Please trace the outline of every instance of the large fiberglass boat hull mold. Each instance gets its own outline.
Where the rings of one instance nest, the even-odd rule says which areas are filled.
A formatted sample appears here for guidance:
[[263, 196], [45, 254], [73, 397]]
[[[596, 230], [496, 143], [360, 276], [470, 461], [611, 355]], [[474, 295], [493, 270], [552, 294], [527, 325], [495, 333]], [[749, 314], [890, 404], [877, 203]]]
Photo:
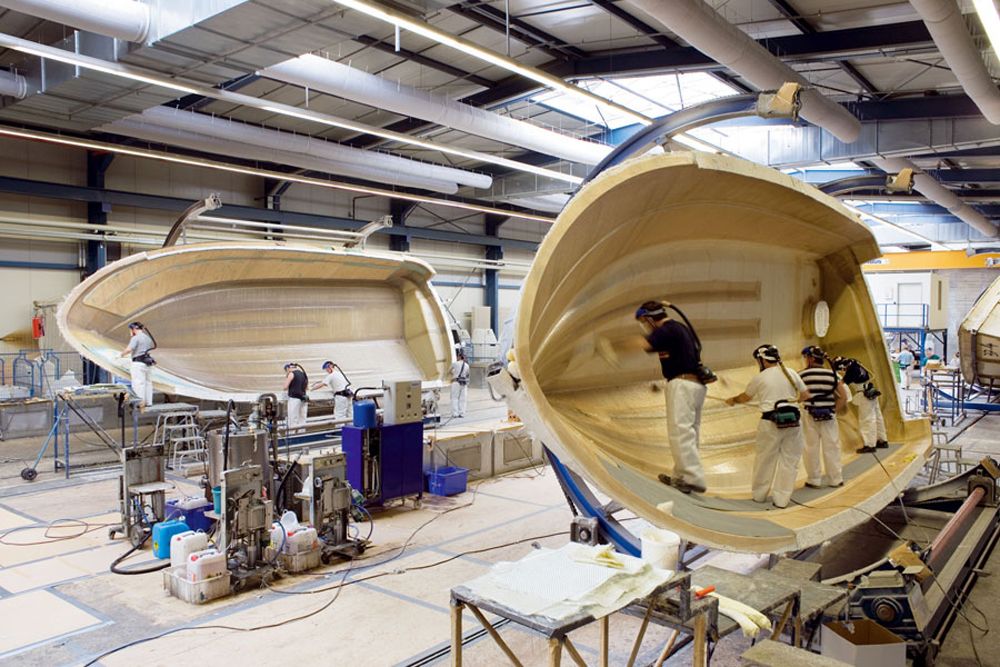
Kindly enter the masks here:
[[982, 385], [993, 385], [1000, 377], [1000, 278], [996, 278], [975, 303], [960, 325], [958, 331], [960, 362], [962, 374], [967, 381]]
[[322, 377], [321, 363], [329, 358], [342, 366], [355, 388], [377, 386], [383, 381], [405, 380], [444, 381], [453, 359], [447, 323], [439, 298], [429, 283], [434, 271], [422, 261], [395, 255], [265, 243], [189, 244], [132, 255], [103, 268], [74, 289], [60, 306], [56, 318], [67, 341], [84, 356], [115, 375], [129, 377], [129, 360], [118, 357], [129, 339], [128, 322], [142, 321], [158, 341], [152, 375], [156, 391], [201, 399], [251, 401], [263, 393], [282, 391], [285, 362], [300, 362], [314, 382]]
[[[782, 173], [725, 156], [682, 153], [639, 158], [603, 173], [573, 197], [542, 244], [524, 286], [516, 327], [512, 373], [522, 381], [510, 402], [548, 447], [599, 489], [650, 522], [707, 546], [751, 552], [781, 552], [812, 546], [860, 522], [889, 503], [920, 469], [930, 442], [929, 422], [902, 418], [882, 334], [860, 265], [880, 254], [871, 232], [834, 199]], [[832, 354], [858, 358], [871, 370], [884, 395], [880, 399], [892, 447], [873, 456], [854, 453], [860, 442], [855, 407], [839, 420], [846, 485], [817, 491], [803, 488], [805, 475], [801, 468], [792, 505], [782, 510], [750, 500], [750, 480], [760, 413], [752, 406], [727, 407], [721, 399], [739, 393], [758, 370], [750, 352], [764, 341], [779, 346], [792, 368], [801, 367], [799, 352], [806, 344], [820, 344]], [[704, 360], [721, 379], [710, 386], [701, 424], [701, 456], [706, 470], [708, 493], [685, 495], [656, 481], [658, 473], [671, 473], [673, 467], [666, 428], [664, 384], [656, 357], [648, 354], [633, 317], [637, 305], [652, 298], [676, 302], [692, 320], [704, 344]], [[830, 328], [821, 339], [814, 333], [814, 307], [822, 300], [829, 306]]]

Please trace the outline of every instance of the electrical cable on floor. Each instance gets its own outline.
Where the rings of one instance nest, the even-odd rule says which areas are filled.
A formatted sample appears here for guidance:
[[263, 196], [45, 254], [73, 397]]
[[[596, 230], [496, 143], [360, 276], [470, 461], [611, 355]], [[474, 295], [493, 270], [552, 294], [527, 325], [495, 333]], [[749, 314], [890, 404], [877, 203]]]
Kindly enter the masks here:
[[[93, 658], [85, 663], [84, 667], [90, 667], [106, 657], [132, 647], [185, 631], [212, 630], [226, 630], [238, 632], [253, 632], [278, 627], [315, 616], [331, 606], [338, 598], [340, 594], [339, 588], [333, 597], [316, 609], [302, 615], [263, 625], [248, 627], [243, 627], [219, 625], [184, 626], [171, 629], [153, 636], [137, 639], [109, 650]], [[346, 579], [351, 570], [351, 566], [344, 570], [342, 581]]]
[[[38, 546], [60, 541], [76, 539], [96, 530], [113, 526], [121, 525], [117, 522], [95, 524], [79, 519], [60, 518], [55, 519], [44, 525], [38, 524], [11, 528], [0, 534], [0, 544], [7, 546], [19, 547]], [[17, 532], [40, 529], [44, 527], [43, 540], [28, 542], [11, 542], [7, 540], [8, 536]], [[80, 529], [72, 534], [64, 535], [52, 534], [52, 531], [68, 528], [74, 525]], [[70, 524], [63, 527], [57, 524]]]

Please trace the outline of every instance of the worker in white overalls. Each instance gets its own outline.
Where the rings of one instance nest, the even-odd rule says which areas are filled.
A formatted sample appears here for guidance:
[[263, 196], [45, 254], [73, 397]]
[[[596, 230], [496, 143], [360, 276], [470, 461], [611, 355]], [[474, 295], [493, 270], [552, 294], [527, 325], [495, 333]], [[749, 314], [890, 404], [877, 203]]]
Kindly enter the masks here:
[[755, 401], [761, 411], [761, 418], [757, 430], [757, 449], [752, 472], [752, 498], [759, 503], [765, 502], [770, 492], [775, 507], [786, 508], [791, 498], [804, 446], [804, 440], [800, 412], [793, 402], [806, 401], [812, 397], [806, 386], [797, 373], [784, 367], [778, 349], [772, 345], [766, 344], [755, 348], [753, 355], [761, 371], [753, 378], [742, 393], [726, 400], [726, 405]]
[[871, 381], [871, 374], [857, 359], [838, 357], [832, 362], [836, 371], [842, 374], [843, 382], [849, 386], [853, 395], [851, 400], [858, 408], [858, 425], [862, 440], [862, 448], [855, 449], [857, 453], [873, 453], [878, 448], [888, 448], [887, 436], [885, 424], [878, 400], [881, 393]]
[[130, 372], [132, 391], [139, 401], [140, 409], [153, 404], [153, 386], [151, 378], [152, 367], [155, 363], [149, 352], [156, 348], [156, 342], [142, 323], [138, 322], [133, 322], [128, 325], [131, 337], [129, 343], [121, 353], [122, 358], [127, 356], [131, 357]]
[[667, 380], [665, 396], [668, 440], [673, 464], [671, 475], [660, 473], [657, 480], [684, 493], [706, 492], [706, 481], [699, 453], [700, 425], [702, 410], [707, 391], [706, 382], [711, 382], [714, 375], [705, 369], [706, 377], [702, 377], [700, 346], [696, 335], [690, 326], [669, 317], [665, 308], [672, 305], [657, 301], [643, 302], [634, 315], [643, 330], [647, 343], [646, 352], [658, 355], [663, 377]]
[[314, 384], [312, 389], [321, 389], [324, 385], [334, 393], [334, 418], [338, 420], [351, 419], [350, 411], [353, 401], [353, 392], [350, 388], [351, 384], [343, 370], [333, 362], [328, 360], [324, 362], [322, 368], [327, 374], [321, 381]]
[[308, 378], [303, 368], [298, 363], [290, 362], [284, 365], [286, 376], [283, 388], [287, 393], [288, 398], [287, 405], [286, 428], [294, 428], [304, 426], [307, 420], [308, 400], [306, 392], [308, 384]]
[[828, 356], [820, 346], [808, 346], [801, 351], [806, 367], [798, 373], [813, 397], [804, 405], [808, 416], [803, 417], [804, 439], [804, 451], [803, 456], [807, 477], [806, 486], [812, 488], [827, 486], [837, 487], [843, 485], [843, 481], [839, 429], [836, 413], [845, 407], [848, 399], [846, 387], [834, 371], [824, 366]]
[[461, 417], [465, 416], [467, 405], [467, 396], [470, 373], [470, 367], [462, 351], [457, 352], [457, 359], [453, 364], [451, 368], [452, 385], [451, 386], [451, 414], [452, 418]]

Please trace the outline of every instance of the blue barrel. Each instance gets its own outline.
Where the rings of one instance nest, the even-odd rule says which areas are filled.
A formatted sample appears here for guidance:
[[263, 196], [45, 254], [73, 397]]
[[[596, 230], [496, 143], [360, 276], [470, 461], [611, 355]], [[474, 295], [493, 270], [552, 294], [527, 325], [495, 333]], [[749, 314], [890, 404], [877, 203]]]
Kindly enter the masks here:
[[377, 427], [376, 407], [375, 402], [369, 399], [355, 402], [353, 406], [353, 425], [358, 428], [363, 428], [368, 429]]

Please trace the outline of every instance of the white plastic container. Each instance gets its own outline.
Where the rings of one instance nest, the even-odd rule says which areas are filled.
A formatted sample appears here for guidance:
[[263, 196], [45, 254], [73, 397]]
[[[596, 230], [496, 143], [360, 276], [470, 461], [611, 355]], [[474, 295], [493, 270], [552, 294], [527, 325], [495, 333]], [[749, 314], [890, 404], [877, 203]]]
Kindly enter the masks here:
[[641, 559], [655, 567], [668, 570], [676, 570], [679, 556], [680, 538], [676, 533], [658, 528], [648, 527], [640, 534], [641, 544]]
[[225, 555], [219, 552], [215, 549], [207, 549], [189, 554], [187, 561], [187, 580], [194, 582], [203, 581], [223, 574], [227, 571]]
[[174, 535], [171, 539], [170, 549], [171, 567], [186, 567], [188, 556], [195, 552], [205, 550], [208, 544], [208, 535], [203, 532], [188, 531]]
[[297, 530], [289, 532], [284, 549], [284, 553], [291, 554], [296, 554], [306, 552], [311, 550], [318, 546], [318, 537], [316, 528], [300, 526]]

